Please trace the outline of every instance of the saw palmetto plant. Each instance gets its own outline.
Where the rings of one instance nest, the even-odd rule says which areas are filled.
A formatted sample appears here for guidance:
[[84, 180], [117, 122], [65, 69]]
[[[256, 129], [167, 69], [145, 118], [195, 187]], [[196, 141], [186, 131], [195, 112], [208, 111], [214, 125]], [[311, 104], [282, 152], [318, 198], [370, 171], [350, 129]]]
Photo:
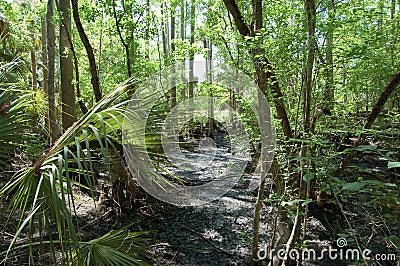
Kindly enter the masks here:
[[[14, 174], [0, 190], [0, 200], [6, 207], [2, 210], [3, 226], [2, 232], [12, 236], [9, 246], [0, 253], [3, 264], [13, 257], [14, 252], [24, 250], [30, 265], [46, 256], [50, 257], [52, 263], [67, 265], [147, 265], [141, 258], [145, 247], [142, 243], [144, 232], [129, 232], [126, 228], [110, 232], [103, 236], [88, 241], [82, 237], [76, 219], [76, 203], [79, 199], [73, 189], [83, 186], [94, 194], [94, 162], [101, 159], [109, 164], [110, 151], [116, 149], [114, 144], [119, 141], [124, 113], [123, 106], [129, 101], [123, 100], [129, 84], [125, 83], [106, 96], [67, 130], [37, 161]], [[23, 109], [26, 104], [26, 98], [29, 94], [11, 90], [12, 86], [5, 77], [9, 76], [5, 71], [13, 71], [9, 66], [2, 65], [0, 75], [3, 84], [8, 83], [0, 91], [0, 167], [5, 162], [26, 133]]]

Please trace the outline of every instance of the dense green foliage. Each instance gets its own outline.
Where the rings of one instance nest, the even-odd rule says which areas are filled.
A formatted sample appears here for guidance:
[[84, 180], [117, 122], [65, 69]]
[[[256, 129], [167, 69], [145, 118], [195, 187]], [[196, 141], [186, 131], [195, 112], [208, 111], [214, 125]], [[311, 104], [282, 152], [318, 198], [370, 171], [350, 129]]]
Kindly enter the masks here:
[[[307, 206], [323, 193], [329, 196], [329, 202], [345, 203], [358, 196], [383, 208], [383, 218], [398, 222], [400, 199], [400, 92], [396, 89], [385, 101], [372, 127], [365, 127], [365, 121], [393, 77], [400, 69], [400, 5], [397, 1], [369, 0], [342, 1], [326, 0], [317, 2], [314, 34], [309, 37], [310, 27], [305, 1], [252, 1], [262, 3], [262, 28], [257, 28], [255, 6], [248, 1], [235, 1], [243, 23], [249, 25], [250, 35], [242, 34], [227, 4], [232, 1], [80, 0], [78, 4], [81, 22], [94, 52], [103, 100], [96, 102], [86, 47], [81, 40], [74, 19], [68, 36], [71, 47], [67, 54], [74, 62], [74, 83], [77, 100], [77, 120], [69, 129], [61, 129], [62, 108], [60, 58], [55, 57], [55, 122], [61, 133], [56, 141], [50, 139], [48, 83], [47, 71], [48, 67], [46, 36], [46, 1], [0, 0], [0, 169], [6, 168], [13, 175], [2, 177], [0, 195], [6, 227], [13, 224], [14, 233], [9, 247], [1, 249], [0, 254], [10, 257], [14, 250], [29, 249], [29, 263], [42, 259], [46, 252], [51, 254], [53, 263], [59, 262], [83, 265], [145, 265], [141, 256], [146, 247], [142, 243], [141, 233], [133, 233], [123, 230], [114, 231], [94, 240], [82, 240], [76, 219], [74, 190], [84, 189], [93, 199], [103, 192], [96, 185], [99, 170], [111, 175], [114, 160], [121, 155], [121, 134], [125, 108], [132, 94], [145, 78], [169, 66], [192, 58], [214, 60], [234, 66], [260, 82], [260, 71], [267, 74], [265, 94], [271, 104], [278, 140], [275, 155], [278, 172], [273, 174], [279, 190], [265, 197], [265, 202], [279, 204], [282, 214], [288, 218], [307, 216]], [[251, 113], [240, 92], [233, 96], [229, 89], [205, 83], [194, 85], [194, 96], [213, 96], [221, 98], [234, 109], [239, 111], [250, 137], [252, 157], [255, 165], [261, 152], [261, 137], [256, 115]], [[146, 143], [151, 157], [161, 168], [167, 164], [160, 141], [162, 121], [175, 104], [188, 99], [191, 86], [175, 87], [175, 93], [163, 96], [150, 113]], [[351, 172], [337, 174], [339, 166], [354, 151], [384, 163], [389, 174], [373, 173], [358, 164], [350, 165]], [[210, 132], [210, 119], [191, 121], [183, 135], [189, 139], [198, 129]], [[281, 101], [293, 134], [289, 136], [284, 130], [276, 106]], [[62, 0], [55, 0], [56, 9], [51, 21], [58, 31], [64, 21], [57, 7]], [[388, 240], [400, 247], [399, 236], [389, 235]], [[283, 96], [279, 98], [273, 88], [276, 84]], [[23, 244], [17, 241], [22, 235], [29, 236]], [[18, 170], [6, 166], [18, 162]], [[121, 191], [128, 197], [127, 184]], [[40, 245], [39, 257], [33, 249]], [[109, 177], [108, 181], [115, 185], [116, 181]], [[310, 47], [311, 40], [315, 40], [315, 47]], [[311, 77], [310, 88], [305, 82]], [[257, 67], [257, 60], [264, 62]]]

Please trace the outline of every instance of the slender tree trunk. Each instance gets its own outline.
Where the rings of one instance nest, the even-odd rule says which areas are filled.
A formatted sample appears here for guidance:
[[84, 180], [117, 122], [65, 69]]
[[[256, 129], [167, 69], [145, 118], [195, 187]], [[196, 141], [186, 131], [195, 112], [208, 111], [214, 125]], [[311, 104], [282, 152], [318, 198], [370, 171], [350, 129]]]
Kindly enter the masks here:
[[35, 44], [34, 29], [32, 26], [31, 32], [31, 36], [32, 48], [30, 51], [31, 59], [32, 77], [32, 89], [35, 90], [37, 89], [37, 64], [36, 59]]
[[313, 75], [313, 70], [315, 54], [315, 40], [314, 36], [315, 30], [315, 22], [316, 24], [315, 15], [316, 15], [315, 2], [314, 0], [306, 0], [305, 4], [307, 19], [307, 26], [308, 34], [307, 41], [308, 39], [307, 50], [307, 56], [305, 82], [304, 105], [304, 111], [303, 109], [304, 117], [304, 122], [303, 120], [304, 128], [304, 132], [307, 133], [310, 131], [311, 125], [311, 98]]
[[102, 13], [101, 18], [100, 33], [99, 37], [98, 60], [98, 64], [97, 71], [99, 79], [99, 86], [101, 91], [102, 80], [101, 82], [101, 70], [102, 72], [101, 66], [102, 60], [101, 62], [102, 57], [103, 41], [103, 37], [104, 19], [104, 10], [102, 7], [101, 10]]
[[54, 13], [54, 0], [48, 0], [47, 7], [46, 21], [47, 27], [47, 46], [48, 64], [47, 62], [48, 70], [48, 85], [47, 89], [48, 101], [48, 113], [49, 129], [50, 143], [52, 143], [57, 139], [58, 135], [58, 130], [55, 106], [55, 43], [56, 39], [55, 32], [55, 27], [53, 23]]
[[[180, 37], [182, 41], [186, 38], [186, 24], [185, 15], [186, 1], [184, 0], [181, 1], [180, 12]], [[186, 82], [186, 78], [184, 73], [186, 72], [186, 68], [184, 65], [186, 58], [187, 57], [183, 56], [182, 61], [182, 70], [181, 79]], [[186, 90], [187, 90], [186, 86], [182, 86], [180, 93], [182, 99], [183, 101], [186, 97]]]
[[[31, 61], [32, 80], [32, 89], [35, 90], [36, 90], [38, 86], [37, 77], [37, 65], [36, 54], [35, 49], [36, 51], [35, 42], [35, 26], [33, 20], [31, 24], [30, 35], [31, 39], [32, 47], [30, 51]], [[32, 7], [32, 2], [31, 4], [31, 9]], [[1, 38], [1, 33], [0, 35], [0, 40]]]
[[[48, 89], [48, 67], [47, 44], [47, 31], [46, 20], [44, 19], [42, 19], [41, 24], [41, 43], [42, 45], [41, 50], [42, 48], [41, 55], [42, 60], [43, 76], [43, 90], [47, 95]], [[46, 123], [47, 127], [49, 125], [48, 122]]]
[[150, 0], [146, 0], [146, 28], [145, 45], [145, 57], [148, 61], [150, 58], [150, 46], [149, 48], [150, 32], [149, 30], [150, 26]]
[[[396, 15], [396, 0], [391, 0], [390, 17], [391, 25], [391, 34], [390, 51], [391, 63], [392, 67], [395, 67], [395, 52], [396, 50], [397, 36], [396, 32], [399, 27], [399, 20], [395, 20]], [[398, 95], [397, 93], [392, 99], [390, 103], [390, 110], [393, 110], [396, 106], [396, 101], [398, 106], [400, 106], [400, 102], [397, 96]], [[399, 3], [399, 9], [400, 7], [400, 1]]]
[[392, 65], [394, 64], [394, 60], [395, 46], [397, 40], [396, 29], [398, 26], [398, 21], [395, 22], [396, 8], [396, 0], [391, 0], [390, 17], [392, 27], [391, 28], [391, 38], [392, 40], [390, 45], [391, 57], [391, 61]]
[[185, 39], [185, 35], [186, 29], [185, 31], [186, 26], [185, 19], [185, 12], [186, 2], [185, 0], [181, 0], [180, 15], [180, 37], [183, 41]]
[[[41, 24], [41, 54], [42, 66], [43, 76], [42, 89], [47, 96], [48, 92], [48, 66], [47, 45], [47, 28], [46, 19], [42, 17]], [[49, 129], [50, 127], [49, 116], [47, 111], [47, 115], [45, 117], [45, 127]]]
[[324, 113], [328, 114], [332, 112], [334, 107], [334, 95], [335, 93], [334, 88], [334, 84], [333, 51], [333, 37], [335, 12], [334, 9], [334, 0], [328, 0], [328, 26], [326, 39], [327, 43], [326, 50], [326, 68], [327, 66], [326, 74], [327, 78], [326, 83], [325, 94], [324, 92], [325, 100], [325, 107]]
[[71, 30], [70, 5], [70, 0], [59, 0], [59, 10], [61, 14], [62, 22], [60, 26], [60, 35], [59, 39], [61, 83], [61, 90], [62, 112], [62, 125], [64, 130], [68, 129], [77, 120], [76, 113], [76, 105], [75, 90], [73, 84], [73, 64], [71, 56], [69, 53], [71, 49], [69, 41], [68, 35]]
[[[311, 104], [312, 90], [313, 72], [315, 55], [316, 45], [315, 37], [316, 11], [315, 0], [305, 0], [305, 6], [307, 21], [307, 30], [308, 34], [307, 39], [307, 58], [305, 74], [305, 79], [303, 115], [304, 119], [303, 124], [304, 135], [303, 138], [307, 139], [311, 129]], [[301, 221], [300, 219], [304, 212], [303, 226], [306, 227], [306, 221], [308, 208], [298, 204], [297, 207], [297, 212], [290, 237], [286, 245], [286, 251], [288, 252], [299, 239]], [[299, 178], [299, 194], [298, 196], [300, 200], [306, 200], [310, 190], [310, 183], [306, 183], [303, 179], [303, 177], [307, 172], [307, 163], [302, 161], [300, 164], [301, 172]], [[309, 149], [308, 144], [302, 143], [299, 156], [305, 157], [309, 157]], [[281, 264], [285, 266], [285, 261]]]
[[[263, 144], [265, 141], [265, 136], [261, 137], [262, 141], [262, 146], [260, 160], [261, 164], [260, 177], [261, 182], [258, 189], [258, 193], [256, 201], [254, 207], [253, 226], [252, 245], [252, 265], [255, 265], [256, 260], [258, 259], [259, 243], [259, 226], [260, 214], [262, 207], [262, 201], [264, 200], [265, 184], [265, 178], [267, 174], [265, 165], [266, 161], [266, 148]], [[259, 121], [262, 121], [262, 113], [265, 107], [260, 103], [262, 103], [261, 99], [266, 92], [267, 80], [266, 73], [262, 70], [266, 65], [266, 60], [265, 56], [256, 56], [262, 54], [266, 53], [257, 47], [252, 49], [253, 61], [254, 66], [256, 70], [257, 83], [260, 88], [261, 92], [258, 90], [259, 117]], [[252, 28], [249, 29], [249, 34], [253, 36], [262, 29], [262, 19], [263, 21], [262, 12], [262, 0], [253, 0], [252, 3], [253, 17], [252, 24]], [[260, 133], [265, 133], [262, 129], [262, 125], [260, 125]]]
[[162, 21], [161, 26], [162, 40], [163, 48], [164, 60], [167, 60], [168, 50], [168, 42], [167, 40], [168, 38], [166, 30], [168, 26], [167, 25], [165, 14], [167, 7], [165, 2], [162, 2], [161, 7], [161, 11]]
[[[265, 49], [261, 48], [259, 46], [250, 49], [257, 78], [256, 81], [261, 91], [265, 94], [267, 93], [267, 87], [271, 90], [275, 107], [277, 112], [278, 117], [281, 121], [282, 129], [286, 138], [288, 139], [292, 137], [292, 131], [286, 110], [283, 101], [283, 96], [282, 94], [272, 66], [266, 57]], [[245, 39], [249, 38], [253, 38], [255, 34], [261, 30], [263, 25], [262, 18], [262, 0], [252, 0], [253, 18], [251, 28], [245, 23], [242, 15], [235, 1], [233, 0], [224, 0], [225, 7], [232, 16], [235, 24], [239, 32]], [[253, 231], [252, 264], [254, 265], [256, 262], [258, 254], [258, 241], [259, 219], [262, 202], [264, 196], [265, 180], [266, 175], [265, 164], [267, 160], [267, 151], [262, 149], [260, 158], [261, 162], [261, 183], [259, 188], [258, 195], [255, 205], [253, 224]], [[282, 187], [283, 181], [280, 175], [274, 176], [274, 181], [277, 187]], [[287, 230], [280, 230], [283, 232], [279, 244], [286, 240], [288, 236]], [[285, 214], [280, 213], [281, 219], [282, 221], [286, 220]]]
[[[399, 85], [400, 83], [400, 72], [397, 72], [393, 77], [382, 93], [368, 116], [366, 121], [362, 129], [370, 129], [375, 120], [379, 115], [390, 96]], [[341, 175], [357, 154], [357, 150], [353, 149], [341, 163], [339, 168], [334, 172], [334, 176], [339, 177]], [[363, 144], [365, 140], [365, 134], [361, 133], [355, 143], [355, 148]]]
[[[174, 61], [175, 55], [175, 35], [176, 27], [175, 18], [176, 12], [175, 5], [172, 5], [171, 8], [171, 41], [170, 39], [171, 47], [171, 59], [172, 65], [175, 65], [175, 59]], [[175, 75], [173, 75], [173, 76], [171, 80], [171, 108], [175, 107], [177, 103], [177, 93], [176, 86]], [[172, 67], [174, 67], [173, 74], [177, 71], [175, 71], [175, 66]]]
[[[190, 49], [189, 54], [189, 81], [190, 79], [189, 86], [189, 99], [193, 98], [194, 94], [194, 67], [194, 53], [193, 49]], [[194, 44], [195, 24], [195, 4], [192, 0], [191, 4], [190, 21], [190, 45], [192, 48]]]
[[176, 10], [175, 6], [171, 6], [171, 25], [170, 39], [171, 49], [172, 55], [175, 50], [175, 43], [174, 43], [176, 36], [175, 38], [176, 26], [176, 20], [175, 18], [176, 14]]
[[[251, 50], [253, 61], [257, 76], [257, 83], [261, 90], [265, 93], [267, 92], [267, 85], [270, 84], [270, 88], [272, 93], [273, 99], [274, 104], [277, 112], [278, 118], [280, 119], [282, 128], [285, 136], [288, 139], [292, 137], [292, 132], [290, 124], [287, 113], [285, 107], [283, 103], [283, 98], [284, 98], [275, 75], [272, 65], [268, 60], [265, 55], [266, 55], [265, 49], [257, 47], [252, 49]], [[249, 26], [245, 23], [241, 13], [235, 1], [233, 0], [224, 0], [224, 3], [227, 9], [231, 14], [234, 20], [236, 26], [240, 34], [245, 38], [252, 37], [251, 32]], [[254, 0], [253, 6], [261, 6], [261, 1], [259, 0]], [[258, 16], [257, 17], [258, 22], [256, 24], [260, 25], [260, 20]], [[261, 27], [262, 25], [262, 17], [261, 19]], [[257, 13], [260, 14], [261, 10]]]
[[[212, 75], [212, 45], [210, 39], [204, 39], [203, 41], [204, 47], [207, 51], [206, 60], [206, 72], [207, 80], [211, 85], [213, 80]], [[208, 123], [208, 128], [209, 132], [208, 133], [209, 137], [213, 138], [214, 134], [214, 126], [215, 128], [214, 119], [214, 103], [212, 98], [213, 96], [212, 86], [210, 86], [209, 91], [209, 101], [208, 106], [209, 104]]]
[[380, 0], [378, 2], [379, 13], [378, 22], [378, 26], [377, 31], [379, 32], [383, 31], [382, 30], [383, 25], [384, 3], [388, 1], [384, 1]]
[[78, 5], [78, 0], [71, 0], [72, 2], [72, 6], [73, 16], [79, 35], [87, 53], [89, 64], [91, 76], [91, 82], [93, 89], [94, 95], [97, 102], [101, 100], [102, 96], [101, 89], [100, 91], [100, 86], [98, 74], [96, 62], [94, 54], [93, 49], [85, 32], [82, 24], [80, 19]]
[[131, 57], [130, 53], [129, 44], [125, 41], [121, 31], [120, 24], [120, 20], [123, 18], [118, 18], [116, 11], [116, 4], [114, 0], [113, 5], [113, 13], [116, 25], [117, 32], [121, 42], [124, 48], [126, 57], [127, 71], [128, 78], [130, 78], [132, 76], [131, 63]]
[[[82, 98], [80, 88], [79, 66], [77, 57], [72, 40], [70, 28], [72, 27], [67, 27], [70, 29], [65, 31], [66, 36], [69, 44], [69, 48], [71, 51], [73, 59], [74, 65], [73, 63], [75, 75], [76, 95], [77, 100], [79, 108], [80, 108], [82, 113], [85, 114], [89, 111], [88, 110]], [[61, 22], [64, 27], [64, 29], [66, 29], [64, 20], [61, 20]], [[61, 12], [59, 13], [60, 17], [62, 17]], [[58, 10], [60, 11], [60, 9], [58, 6]]]

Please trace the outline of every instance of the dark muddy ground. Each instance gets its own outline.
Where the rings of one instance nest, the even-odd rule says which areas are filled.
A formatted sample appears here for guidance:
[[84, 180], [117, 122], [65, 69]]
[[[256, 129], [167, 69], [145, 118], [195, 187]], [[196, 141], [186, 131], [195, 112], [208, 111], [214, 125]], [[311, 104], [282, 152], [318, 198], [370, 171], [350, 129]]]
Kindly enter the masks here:
[[[138, 201], [133, 209], [124, 216], [123, 223], [138, 221], [131, 229], [150, 231], [148, 259], [154, 265], [249, 265], [251, 254], [251, 242], [253, 211], [256, 193], [248, 190], [251, 175], [245, 174], [239, 182], [227, 193], [221, 198], [202, 206], [192, 207], [178, 207], [161, 202], [149, 196]], [[398, 205], [383, 206], [381, 202], [371, 203], [374, 198], [373, 193], [355, 193], [345, 196], [338, 195], [339, 204], [333, 199], [319, 205], [315, 203], [310, 204], [307, 225], [307, 240], [302, 244], [303, 249], [315, 249], [317, 259], [306, 259], [298, 265], [363, 265], [363, 260], [351, 260], [351, 254], [345, 255], [346, 250], [355, 249], [358, 245], [361, 250], [371, 249], [371, 258], [377, 254], [386, 256], [386, 260], [375, 261], [371, 259], [368, 265], [399, 265], [400, 261], [399, 253], [396, 249], [396, 243], [386, 239], [390, 236], [400, 236], [399, 222], [400, 218]], [[354, 182], [361, 174], [365, 179], [384, 178], [392, 178], [392, 173], [387, 170], [386, 162], [381, 162], [373, 155], [365, 155], [361, 154], [354, 160], [354, 167], [364, 167], [364, 172], [358, 172], [351, 167], [344, 178], [347, 182]], [[271, 225], [277, 210], [265, 202], [261, 215], [260, 234], [260, 247], [268, 251], [272, 248], [269, 246], [273, 230]], [[330, 249], [337, 249], [337, 254], [335, 259], [336, 251], [332, 250], [332, 256], [324, 255], [323, 249], [326, 253]], [[268, 265], [268, 256], [260, 261], [260, 265]], [[337, 244], [338, 238], [344, 238], [346, 242], [344, 246], [342, 242]]]
[[[251, 177], [246, 173], [235, 186], [221, 198], [202, 206], [192, 207], [179, 207], [162, 202], [141, 191], [132, 208], [122, 214], [118, 213], [109, 200], [103, 200], [94, 211], [94, 201], [81, 192], [77, 191], [85, 199], [77, 205], [77, 213], [86, 238], [97, 237], [111, 230], [133, 223], [130, 228], [133, 231], [141, 230], [148, 231], [148, 242], [149, 250], [146, 254], [147, 260], [153, 265], [249, 265], [251, 256], [251, 242], [253, 211], [256, 193], [247, 190]], [[341, 249], [343, 253], [348, 249], [357, 248], [357, 242], [361, 249], [372, 249], [371, 257], [377, 254], [386, 255], [386, 260], [370, 260], [367, 265], [400, 265], [400, 255], [396, 248], [397, 243], [387, 238], [391, 236], [400, 236], [400, 217], [399, 206], [380, 202], [370, 203], [374, 198], [373, 193], [355, 193], [345, 197], [338, 197], [341, 204], [327, 202], [321, 205], [310, 203], [309, 210], [306, 241], [300, 247], [316, 250], [317, 257], [321, 255], [323, 249], [338, 249], [337, 254], [341, 255], [336, 240], [343, 236], [348, 243]], [[344, 179], [348, 182], [354, 182], [360, 175], [367, 179], [390, 179], [394, 174], [387, 170], [386, 164], [379, 161], [375, 155], [360, 154], [354, 162], [354, 166], [362, 166], [365, 170], [350, 168]], [[271, 225], [276, 210], [266, 202], [261, 212], [260, 237], [260, 246], [268, 251], [273, 229]], [[304, 260], [298, 265], [363, 265], [362, 261], [353, 261], [337, 258], [332, 261], [326, 253], [322, 258], [314, 260]], [[26, 265], [26, 254], [22, 252], [7, 265]], [[6, 235], [1, 244], [3, 250], [13, 237]], [[260, 261], [260, 265], [267, 265], [268, 257]], [[394, 260], [390, 254], [395, 254]]]

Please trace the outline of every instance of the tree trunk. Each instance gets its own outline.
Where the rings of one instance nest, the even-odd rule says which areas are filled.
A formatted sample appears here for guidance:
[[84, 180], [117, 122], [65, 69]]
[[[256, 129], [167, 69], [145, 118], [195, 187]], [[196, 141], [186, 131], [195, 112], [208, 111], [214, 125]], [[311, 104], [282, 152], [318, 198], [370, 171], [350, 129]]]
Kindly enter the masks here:
[[[72, 27], [68, 27], [69, 30], [66, 30], [65, 33], [69, 44], [69, 48], [71, 51], [73, 59], [74, 65], [73, 63], [75, 75], [76, 92], [76, 96], [78, 104], [79, 107], [82, 113], [85, 114], [89, 111], [88, 110], [82, 98], [80, 88], [79, 66], [77, 57], [72, 40], [70, 28]], [[61, 22], [64, 27], [64, 29], [66, 29], [64, 20], [61, 20]], [[60, 11], [60, 9], [58, 6], [58, 10]], [[61, 13], [60, 15], [59, 13], [60, 17], [62, 17]]]
[[[47, 45], [47, 28], [46, 19], [42, 17], [41, 22], [41, 52], [42, 66], [43, 76], [42, 89], [47, 96], [48, 92], [48, 66]], [[50, 128], [49, 116], [47, 112], [47, 114], [45, 117], [45, 127]]]
[[[395, 89], [399, 86], [400, 82], [400, 71], [393, 76], [393, 77], [380, 96], [378, 100], [372, 110], [368, 116], [366, 121], [362, 129], [370, 129], [373, 123], [382, 110], [385, 104]], [[334, 176], [339, 177], [343, 173], [345, 169], [351, 162], [354, 158], [356, 156], [357, 152], [356, 148], [364, 143], [365, 139], [365, 134], [361, 133], [355, 143], [354, 148], [341, 163], [339, 168], [334, 172]]]
[[[303, 138], [307, 139], [311, 129], [311, 105], [312, 89], [313, 73], [316, 43], [315, 39], [316, 11], [315, 0], [305, 0], [305, 6], [307, 21], [307, 30], [308, 34], [307, 39], [307, 58], [305, 76], [305, 83], [303, 104], [303, 126], [304, 134]], [[290, 250], [299, 239], [301, 224], [301, 218], [304, 212], [303, 226], [306, 227], [306, 223], [308, 208], [298, 204], [297, 207], [297, 212], [294, 221], [291, 234], [286, 245], [286, 252], [289, 252]], [[298, 198], [305, 201], [310, 193], [310, 183], [306, 183], [303, 179], [303, 176], [308, 172], [307, 170], [308, 166], [306, 161], [300, 161], [300, 174], [298, 178], [299, 188]], [[306, 143], [302, 143], [299, 156], [304, 157], [309, 157], [309, 147]], [[281, 265], [285, 265], [285, 260]]]
[[47, 27], [47, 53], [48, 57], [47, 61], [48, 71], [48, 84], [47, 88], [48, 102], [48, 113], [49, 131], [50, 143], [53, 143], [58, 137], [58, 130], [55, 106], [55, 42], [56, 38], [55, 33], [55, 29], [54, 25], [52, 21], [54, 17], [54, 0], [48, 0], [47, 7], [46, 21]]
[[168, 54], [168, 35], [166, 31], [168, 27], [167, 19], [165, 17], [165, 12], [167, 8], [167, 6], [165, 2], [164, 1], [161, 5], [161, 11], [162, 21], [161, 26], [162, 40], [163, 48], [164, 60], [167, 60]]
[[[210, 39], [204, 39], [203, 41], [204, 47], [207, 51], [206, 60], [206, 74], [207, 80], [211, 85], [213, 80], [212, 73], [212, 45]], [[215, 125], [214, 120], [214, 103], [212, 98], [213, 96], [212, 86], [210, 86], [209, 91], [209, 99], [208, 106], [209, 104], [208, 119], [208, 127], [209, 133], [208, 131], [208, 136], [212, 138], [214, 137], [214, 129]]]
[[[193, 49], [190, 49], [189, 54], [189, 78], [190, 82], [189, 83], [189, 99], [192, 99], [194, 95], [194, 68], [194, 53]], [[190, 44], [191, 48], [192, 48], [194, 44], [195, 24], [195, 3], [191, 1], [190, 25]]]
[[303, 120], [304, 128], [304, 132], [307, 133], [309, 132], [311, 124], [311, 98], [313, 75], [313, 69], [315, 53], [315, 40], [314, 36], [315, 30], [315, 22], [316, 24], [315, 15], [316, 17], [315, 0], [306, 0], [305, 4], [307, 19], [307, 28], [308, 32], [307, 43], [308, 41], [307, 48], [307, 56], [306, 69], [305, 82], [304, 105], [304, 122]]
[[[175, 55], [175, 26], [176, 28], [175, 18], [176, 12], [175, 7], [172, 3], [171, 10], [171, 41], [170, 39], [171, 47], [171, 61], [174, 69], [172, 73], [175, 74], [175, 59], [174, 61]], [[175, 107], [177, 103], [177, 101], [176, 96], [177, 98], [176, 90], [176, 86], [175, 75], [173, 75], [172, 79], [171, 80], [171, 108]]]
[[[282, 129], [286, 138], [288, 139], [292, 137], [292, 131], [286, 110], [282, 99], [284, 98], [275, 75], [272, 65], [265, 56], [266, 53], [264, 48], [254, 48], [250, 50], [257, 76], [257, 84], [265, 94], [268, 83], [271, 84], [270, 87], [278, 117], [281, 122]], [[244, 38], [253, 37], [250, 30], [249, 26], [245, 23], [241, 13], [235, 1], [233, 0], [224, 0], [224, 3], [227, 9], [231, 14], [234, 20], [236, 26], [239, 32]], [[261, 6], [261, 0], [255, 0], [252, 6]], [[256, 23], [258, 26], [262, 25], [262, 18], [258, 18]], [[262, 14], [260, 10], [257, 14]]]
[[[186, 1], [184, 0], [181, 1], [180, 12], [180, 37], [182, 41], [186, 38], [186, 26], [185, 13]], [[184, 73], [186, 72], [186, 68], [184, 65], [186, 59], [185, 56], [183, 56], [182, 61], [182, 69], [181, 80], [185, 81], [187, 80]], [[186, 86], [182, 86], [180, 93], [182, 101], [183, 100], [186, 98], [186, 92], [187, 88]]]
[[59, 10], [61, 14], [61, 18], [62, 22], [60, 26], [60, 33], [59, 42], [61, 82], [61, 90], [62, 112], [62, 125], [64, 130], [68, 129], [77, 120], [76, 113], [76, 104], [75, 91], [73, 83], [73, 64], [71, 56], [69, 52], [71, 48], [69, 41], [68, 35], [71, 30], [70, 5], [70, 0], [59, 0]]
[[98, 57], [98, 63], [97, 70], [99, 81], [99, 87], [101, 91], [101, 87], [102, 83], [101, 80], [102, 60], [101, 62], [102, 57], [103, 41], [104, 22], [104, 10], [105, 9], [101, 8], [101, 16], [100, 33], [99, 38]]
[[145, 57], [148, 61], [150, 58], [150, 49], [149, 45], [150, 33], [149, 29], [150, 27], [150, 0], [146, 0], [146, 28], [145, 45]]
[[335, 16], [334, 5], [334, 0], [328, 0], [328, 24], [326, 40], [327, 44], [326, 49], [326, 68], [327, 66], [326, 75], [326, 85], [324, 95], [325, 100], [324, 113], [328, 114], [332, 112], [334, 107], [334, 96], [335, 92], [334, 89], [333, 54], [333, 42], [334, 20]]
[[116, 25], [117, 32], [125, 51], [127, 68], [127, 74], [129, 79], [132, 75], [131, 64], [131, 60], [130, 51], [128, 43], [126, 43], [122, 35], [122, 33], [120, 27], [120, 21], [122, 17], [120, 18], [117, 17], [116, 8], [116, 4], [114, 0], [113, 5], [113, 13]]
[[71, 0], [72, 2], [72, 6], [73, 16], [79, 35], [82, 42], [86, 50], [89, 62], [91, 77], [91, 82], [96, 102], [100, 101], [102, 98], [102, 94], [100, 88], [99, 78], [98, 75], [96, 62], [92, 46], [91, 45], [85, 32], [84, 31], [83, 26], [80, 19], [78, 7], [78, 0]]
[[[41, 43], [42, 45], [41, 50], [42, 48], [41, 55], [42, 60], [43, 82], [43, 90], [47, 95], [48, 89], [48, 64], [47, 59], [48, 61], [47, 50], [47, 31], [46, 20], [44, 19], [42, 19], [41, 24]], [[45, 125], [49, 125], [47, 121]]]
[[186, 26], [185, 19], [185, 11], [186, 1], [184, 0], [181, 1], [180, 14], [180, 37], [183, 41], [185, 38], [185, 30]]
[[37, 66], [35, 48], [35, 40], [34, 33], [34, 29], [32, 26], [31, 33], [30, 32], [31, 36], [32, 47], [30, 51], [31, 59], [32, 78], [32, 89], [35, 90], [37, 89]]
[[[283, 98], [277, 79], [272, 66], [266, 57], [265, 49], [261, 48], [258, 44], [255, 48], [250, 48], [250, 52], [252, 56], [253, 63], [256, 73], [256, 81], [261, 91], [266, 95], [268, 84], [269, 85], [278, 117], [281, 121], [282, 129], [286, 138], [288, 139], [292, 137], [292, 131], [286, 110], [282, 100]], [[242, 15], [235, 1], [233, 0], [224, 0], [225, 7], [232, 16], [235, 24], [239, 32], [245, 39], [252, 38], [261, 30], [263, 25], [262, 18], [262, 0], [253, 0], [252, 3], [253, 14], [252, 29], [245, 23]], [[252, 264], [254, 265], [256, 262], [258, 254], [258, 238], [259, 220], [260, 212], [264, 195], [265, 181], [266, 172], [265, 167], [267, 152], [262, 150], [260, 159], [261, 161], [261, 183], [259, 188], [258, 195], [255, 205], [253, 224], [253, 231]], [[276, 186], [281, 187], [283, 183], [283, 181], [280, 175], [275, 175], [274, 180]], [[281, 242], [286, 240], [288, 236], [286, 235], [281, 237]], [[285, 214], [280, 214], [282, 221], [286, 218]]]

